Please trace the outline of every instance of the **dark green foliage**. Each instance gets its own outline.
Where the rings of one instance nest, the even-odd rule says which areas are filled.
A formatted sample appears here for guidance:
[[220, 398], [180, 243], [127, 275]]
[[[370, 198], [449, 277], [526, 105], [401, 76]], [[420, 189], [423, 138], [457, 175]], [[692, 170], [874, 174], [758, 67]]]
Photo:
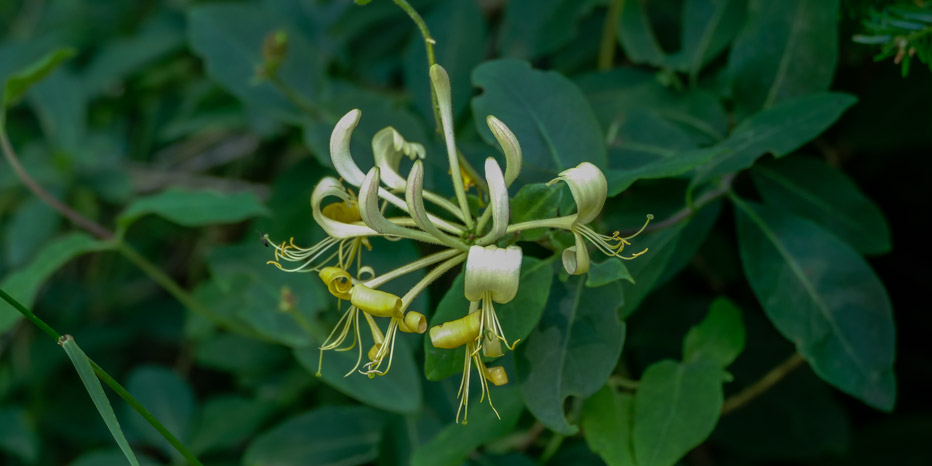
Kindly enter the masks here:
[[[0, 300], [0, 464], [85, 466], [206, 464], [217, 465], [596, 465], [627, 466], [932, 464], [927, 433], [932, 432], [925, 263], [932, 123], [930, 76], [913, 61], [932, 67], [932, 3], [915, 0], [376, 0], [156, 2], [38, 2], [0, 1], [0, 287], [36, 315]], [[363, 111], [349, 147], [363, 173], [374, 164], [372, 137], [388, 125], [426, 150], [424, 187], [457, 204], [430, 84], [428, 50], [412, 11], [418, 11], [432, 38], [432, 55], [449, 74], [457, 147], [480, 179], [467, 193], [475, 215], [491, 204], [484, 169], [487, 156], [506, 168], [505, 155], [485, 119], [495, 115], [515, 134], [523, 153], [521, 174], [508, 188], [509, 223], [539, 222], [501, 237], [496, 246], [521, 246], [523, 254], [517, 295], [494, 306], [505, 337], [517, 346], [500, 357], [478, 357], [508, 373], [508, 384], [482, 391], [473, 366], [468, 423], [455, 423], [466, 348], [436, 349], [427, 334], [397, 333], [389, 374], [369, 378], [352, 367], [377, 341], [363, 322], [336, 352], [319, 350], [345, 310], [315, 273], [283, 273], [268, 260], [289, 268], [272, 246], [310, 247], [328, 236], [311, 217], [310, 195], [323, 176], [335, 176], [330, 132], [351, 108]], [[590, 228], [610, 243], [626, 237], [617, 259], [590, 247], [591, 265], [585, 276], [568, 276], [560, 261], [576, 237], [541, 222], [578, 213], [567, 182], [547, 183], [585, 161], [603, 170], [609, 195]], [[432, 327], [467, 315], [464, 266], [455, 266], [432, 281], [410, 304]], [[376, 277], [440, 250], [439, 246], [377, 237], [359, 247]], [[402, 296], [426, 276], [431, 266], [404, 275], [379, 289]], [[400, 208], [379, 205], [387, 218], [406, 215]], [[129, 396], [146, 407], [158, 423], [141, 415]], [[42, 332], [68, 334], [58, 346]], [[406, 177], [412, 162], [402, 157], [399, 172]], [[471, 245], [475, 231], [455, 238]]]

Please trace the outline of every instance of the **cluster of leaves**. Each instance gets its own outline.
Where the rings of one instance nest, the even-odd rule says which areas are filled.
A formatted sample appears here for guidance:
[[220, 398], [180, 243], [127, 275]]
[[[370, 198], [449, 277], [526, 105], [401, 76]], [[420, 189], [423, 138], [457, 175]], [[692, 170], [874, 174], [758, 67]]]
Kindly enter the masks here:
[[[630, 248], [649, 251], [626, 265], [614, 258], [595, 264], [586, 276], [566, 277], [555, 259], [573, 238], [545, 231], [527, 231], [519, 294], [497, 310], [506, 335], [522, 342], [503, 361], [514, 380], [493, 392], [500, 419], [484, 406], [474, 406], [467, 426], [453, 423], [463, 350], [438, 350], [419, 334], [399, 337], [391, 372], [383, 377], [343, 376], [356, 355], [329, 352], [317, 379], [318, 347], [339, 315], [316, 276], [278, 273], [256, 232], [309, 244], [320, 237], [306, 203], [317, 179], [332, 173], [328, 142], [336, 118], [355, 107], [364, 111], [352, 145], [360, 166], [371, 166], [370, 137], [386, 125], [427, 148], [428, 187], [450, 196], [441, 138], [435, 134], [424, 38], [397, 2], [289, 1], [106, 4], [88, 1], [51, 2], [34, 12], [29, 2], [0, 3], [0, 81], [5, 82], [2, 114], [8, 110], [5, 129], [32, 179], [79, 216], [109, 226], [79, 230], [26, 188], [14, 170], [0, 170], [1, 287], [71, 338], [64, 340], [65, 355], [30, 329], [13, 307], [0, 302], [0, 451], [11, 464], [121, 465], [125, 457], [143, 464], [180, 464], [189, 458], [127, 405], [108, 402], [85, 354], [110, 371], [189, 452], [209, 464], [535, 464], [675, 465], [698, 446], [696, 465], [711, 455], [725, 463], [873, 460], [871, 455], [846, 455], [852, 433], [844, 393], [880, 411], [892, 411], [896, 398], [893, 313], [885, 287], [865, 258], [890, 252], [890, 232], [882, 212], [839, 167], [825, 134], [858, 98], [831, 90], [840, 56], [840, 0], [686, 0], [671, 2], [575, 0], [411, 1], [433, 36], [435, 59], [450, 72], [459, 148], [474, 166], [497, 147], [484, 119], [492, 113], [511, 127], [524, 149], [524, 169], [511, 202], [513, 223], [569, 213], [574, 205], [566, 188], [544, 184], [562, 170], [588, 160], [605, 170], [611, 198], [596, 225], [606, 232], [639, 226], [647, 213], [658, 219]], [[414, 303], [436, 324], [459, 316], [466, 307], [461, 274], [439, 282]], [[424, 254], [408, 242], [375, 241], [366, 261], [379, 273]], [[280, 45], [271, 76], [263, 46], [271, 38]], [[414, 273], [388, 290], [401, 294], [420, 277]], [[70, 53], [59, 48], [68, 44], [78, 55], [52, 72]]]

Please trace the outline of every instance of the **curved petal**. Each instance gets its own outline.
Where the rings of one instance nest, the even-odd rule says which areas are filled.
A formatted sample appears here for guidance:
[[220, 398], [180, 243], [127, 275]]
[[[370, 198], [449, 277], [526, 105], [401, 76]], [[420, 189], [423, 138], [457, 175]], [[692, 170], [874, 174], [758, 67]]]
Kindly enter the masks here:
[[520, 247], [514, 245], [504, 248], [491, 245], [485, 247], [477, 246], [472, 246], [468, 254], [465, 269], [464, 293], [467, 300], [475, 302], [482, 298], [484, 293], [490, 292], [493, 301], [500, 303], [506, 303], [512, 300], [517, 293], [519, 285], [521, 264], [523, 255]]
[[317, 224], [320, 225], [329, 236], [340, 239], [353, 237], [379, 235], [378, 233], [367, 226], [344, 223], [324, 215], [322, 211], [321, 204], [326, 197], [336, 197], [345, 202], [351, 199], [350, 195], [338, 180], [332, 177], [324, 177], [315, 187], [311, 197], [312, 215]]
[[506, 186], [510, 186], [518, 176], [520, 172], [522, 164], [522, 151], [519, 143], [516, 137], [502, 121], [491, 115], [487, 116], [487, 123], [492, 133], [502, 148], [506, 158], [506, 166], [504, 176]]
[[564, 170], [556, 179], [547, 184], [552, 184], [559, 180], [566, 182], [577, 205], [577, 222], [581, 224], [588, 224], [599, 215], [605, 202], [608, 190], [606, 178], [600, 169], [592, 163], [583, 162], [576, 167]]
[[364, 175], [353, 159], [350, 150], [350, 143], [353, 131], [356, 127], [360, 119], [361, 111], [357, 109], [353, 109], [343, 116], [336, 125], [331, 135], [330, 144], [330, 150], [332, 162], [335, 169], [346, 182], [353, 186], [359, 186], [362, 182]]
[[424, 159], [426, 152], [423, 145], [406, 141], [393, 127], [387, 127], [376, 133], [372, 140], [372, 145], [375, 163], [381, 170], [381, 181], [392, 190], [400, 191], [405, 189], [405, 180], [398, 172], [402, 155], [406, 155], [413, 160]]
[[479, 330], [481, 321], [480, 316], [481, 312], [473, 312], [459, 319], [443, 323], [430, 329], [429, 334], [432, 345], [437, 348], [448, 349], [454, 349], [477, 339], [479, 335]]
[[508, 225], [510, 213], [508, 192], [506, 184], [506, 180], [502, 173], [501, 169], [493, 157], [486, 158], [485, 169], [486, 178], [489, 188], [491, 216], [492, 220], [492, 229], [479, 242], [484, 244], [495, 241], [505, 234]]
[[422, 230], [435, 238], [442, 243], [457, 248], [461, 246], [459, 242], [443, 233], [435, 224], [431, 222], [425, 208], [422, 191], [424, 174], [423, 164], [419, 159], [412, 167], [407, 180], [405, 192], [405, 199], [409, 213], [417, 226]]
[[380, 171], [378, 167], [373, 167], [365, 177], [360, 187], [359, 202], [359, 211], [363, 222], [377, 232], [384, 235], [389, 235], [402, 237], [435, 244], [442, 244], [435, 238], [425, 232], [406, 228], [395, 224], [384, 217], [379, 208], [379, 195], [388, 193], [380, 187]]
[[562, 254], [562, 260], [565, 270], [571, 275], [579, 275], [585, 273], [589, 270], [590, 263], [588, 251], [585, 242], [580, 234], [574, 232], [575, 240], [576, 244], [564, 250]]

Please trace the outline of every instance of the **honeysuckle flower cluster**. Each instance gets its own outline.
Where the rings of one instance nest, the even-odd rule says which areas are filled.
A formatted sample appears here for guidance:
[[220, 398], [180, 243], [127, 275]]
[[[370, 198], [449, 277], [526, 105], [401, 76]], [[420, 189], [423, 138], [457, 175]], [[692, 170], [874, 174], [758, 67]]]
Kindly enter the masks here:
[[[455, 197], [455, 201], [424, 189], [424, 145], [408, 141], [391, 126], [379, 131], [371, 140], [375, 164], [365, 173], [356, 164], [350, 151], [350, 139], [362, 113], [353, 109], [340, 119], [331, 134], [330, 149], [333, 166], [342, 178], [325, 177], [316, 185], [311, 197], [312, 216], [328, 236], [308, 249], [293, 242], [271, 243], [275, 249], [273, 264], [287, 272], [315, 272], [341, 307], [343, 300], [349, 302], [346, 310], [320, 348], [321, 361], [326, 350], [344, 351], [358, 348], [357, 362], [345, 375], [358, 371], [371, 377], [386, 374], [391, 367], [397, 332], [423, 333], [428, 329], [425, 314], [409, 309], [416, 297], [436, 279], [465, 261], [464, 294], [470, 304], [463, 317], [430, 328], [429, 337], [434, 347], [449, 349], [465, 347], [466, 354], [459, 392], [460, 406], [456, 414], [466, 422], [473, 366], [481, 389], [482, 401], [487, 397], [493, 410], [488, 382], [498, 386], [509, 382], [504, 367], [488, 367], [484, 360], [501, 356], [518, 342], [507, 339], [494, 306], [512, 301], [518, 292], [523, 251], [518, 245], [503, 245], [523, 230], [546, 227], [566, 230], [573, 233], [576, 243], [562, 252], [563, 265], [568, 274], [581, 275], [589, 270], [588, 242], [607, 255], [630, 259], [645, 251], [627, 257], [620, 255], [631, 237], [601, 235], [586, 225], [600, 214], [607, 195], [607, 181], [597, 166], [586, 162], [562, 172], [550, 184], [565, 181], [575, 201], [576, 213], [567, 216], [510, 224], [509, 187], [520, 174], [522, 159], [521, 146], [507, 126], [492, 115], [486, 122], [505, 154], [505, 170], [491, 156], [484, 161], [484, 172], [489, 202], [480, 216], [472, 217], [466, 194], [470, 181], [461, 169], [454, 135], [449, 78], [444, 68], [434, 64], [429, 71], [437, 101]], [[441, 250], [382, 274], [363, 264], [365, 254], [372, 249], [369, 238], [377, 236], [395, 240], [412, 240], [440, 246]], [[396, 278], [427, 268], [426, 275], [401, 297], [378, 289]], [[374, 342], [363, 357], [360, 321], [367, 326]], [[399, 172], [404, 156], [413, 161], [406, 177]], [[427, 210], [427, 204], [444, 212], [442, 217]]]

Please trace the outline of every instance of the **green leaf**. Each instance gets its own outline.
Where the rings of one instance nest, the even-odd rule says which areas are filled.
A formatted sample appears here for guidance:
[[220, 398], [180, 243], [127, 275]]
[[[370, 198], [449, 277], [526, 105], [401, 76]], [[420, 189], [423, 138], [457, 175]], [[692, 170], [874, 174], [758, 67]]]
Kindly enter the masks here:
[[[291, 347], [298, 347], [311, 344], [311, 337], [296, 321], [295, 314], [310, 321], [331, 303], [321, 281], [304, 274], [282, 272], [266, 261], [274, 260], [273, 249], [263, 247], [259, 241], [250, 238], [241, 244], [214, 248], [207, 257], [213, 281], [224, 295], [209, 299], [214, 309], [236, 320], [244, 322], [260, 335], [268, 339]], [[283, 299], [287, 296], [291, 312], [283, 312], [281, 306]]]
[[[487, 50], [487, 25], [477, 2], [440, 2], [425, 15], [424, 19], [436, 43], [434, 47], [435, 60], [444, 66], [450, 77], [452, 97], [453, 114], [455, 118], [467, 109], [472, 92], [470, 77], [473, 68], [481, 63]], [[434, 115], [426, 52], [423, 37], [415, 32], [406, 48], [404, 59], [404, 70], [405, 86], [413, 96], [414, 103], [426, 121], [434, 121]]]
[[216, 224], [237, 223], [258, 216], [269, 215], [269, 211], [252, 192], [243, 192], [227, 194], [209, 190], [191, 191], [179, 188], [170, 188], [160, 193], [141, 198], [131, 203], [119, 216], [119, 225], [124, 229], [143, 216], [153, 214], [172, 222], [183, 226], [196, 227]]
[[583, 17], [592, 9], [596, 2], [592, 0], [511, 0], [506, 4], [498, 44], [499, 56], [512, 58], [533, 59], [556, 51], [569, 43], [577, 34], [579, 24]]
[[29, 95], [29, 101], [33, 106], [42, 126], [44, 133], [56, 149], [64, 151], [75, 158], [83, 148], [87, 124], [87, 98], [80, 79], [66, 69], [49, 75], [45, 80], [36, 83]]
[[[126, 466], [126, 460], [122, 452], [118, 449], [109, 449], [105, 450], [99, 450], [89, 453], [84, 454], [67, 465], [69, 466]], [[145, 455], [138, 456], [140, 466], [162, 466], [162, 463], [156, 461]]]
[[850, 452], [851, 423], [846, 409], [827, 385], [820, 380], [807, 368], [799, 368], [750, 403], [738, 410], [732, 411], [721, 419], [711, 439], [716, 444], [739, 453], [746, 458], [775, 463], [818, 461], [828, 455], [840, 456]]
[[21, 407], [5, 406], [0, 409], [0, 450], [17, 457], [26, 464], [35, 464], [39, 456], [40, 440], [36, 428], [27, 411]]
[[60, 343], [76, 370], [97, 409], [114, 439], [131, 465], [139, 466], [139, 463], [127, 441], [105, 392], [90, 363], [88, 358], [70, 335], [66, 335]]
[[829, 383], [874, 407], [886, 411], [892, 410], [895, 401], [896, 389], [893, 367], [895, 348], [895, 334], [891, 305], [884, 286], [861, 256], [848, 245], [810, 222], [771, 208], [750, 204], [735, 198], [740, 256], [748, 281], [769, 318], [781, 333], [792, 342], [818, 375]]
[[211, 398], [204, 404], [198, 425], [190, 443], [191, 450], [197, 454], [234, 449], [242, 442], [255, 434], [274, 412], [274, 406], [271, 402], [254, 400], [234, 395]]
[[379, 445], [382, 439], [382, 419], [379, 413], [369, 408], [357, 406], [332, 406], [313, 410], [292, 418], [280, 424], [256, 438], [247, 448], [243, 460], [244, 466], [293, 465], [344, 465], [349, 466], [371, 462], [379, 456]]
[[634, 396], [628, 393], [618, 393], [611, 387], [606, 385], [584, 403], [581, 415], [581, 425], [586, 442], [592, 450], [596, 453], [610, 466], [636, 466], [631, 437], [634, 415]]
[[732, 83], [738, 115], [747, 115], [761, 108], [767, 108], [781, 102], [828, 89], [833, 78], [838, 56], [838, 0], [791, 0], [783, 1], [751, 0], [748, 13], [748, 21], [736, 40], [729, 57], [728, 73]]
[[[422, 404], [422, 391], [419, 371], [415, 362], [410, 344], [403, 334], [396, 337], [391, 369], [387, 374], [370, 379], [366, 376], [355, 371], [346, 376], [347, 372], [355, 366], [358, 357], [357, 348], [349, 351], [325, 351], [321, 361], [319, 348], [323, 339], [313, 339], [311, 345], [301, 348], [295, 348], [293, 352], [300, 365], [311, 373], [316, 374], [320, 363], [321, 378], [329, 385], [342, 393], [370, 406], [396, 413], [408, 414], [420, 411]], [[371, 342], [364, 337], [363, 350], [363, 361], [367, 350], [371, 347]], [[361, 328], [363, 335], [369, 331]]]
[[647, 248], [648, 252], [630, 261], [626, 265], [636, 284], [621, 283], [624, 295], [624, 301], [620, 318], [625, 319], [633, 313], [647, 296], [660, 282], [668, 265], [676, 252], [678, 243], [684, 230], [690, 222], [680, 222], [672, 227], [640, 235], [632, 241], [631, 251], [641, 251]]
[[[95, 240], [87, 234], [75, 232], [64, 235], [46, 244], [26, 267], [10, 274], [2, 282], [0, 288], [9, 290], [9, 294], [28, 308], [33, 306], [40, 287], [53, 274], [68, 262], [76, 257], [90, 252], [103, 250], [111, 248], [111, 244]], [[21, 314], [5, 302], [0, 302], [0, 331], [6, 331], [22, 318]]]
[[620, 67], [606, 72], [590, 73], [574, 79], [589, 101], [597, 118], [610, 137], [617, 126], [626, 122], [636, 123], [635, 119], [625, 117], [632, 111], [652, 113], [674, 123], [688, 132], [697, 143], [706, 144], [720, 141], [727, 135], [729, 127], [728, 116], [717, 96], [707, 91], [696, 89], [677, 91], [660, 83], [655, 75], [644, 70], [624, 67]]
[[722, 409], [723, 399], [722, 383], [725, 373], [717, 365], [703, 361], [687, 363], [666, 360], [654, 364], [647, 368], [640, 381], [634, 402], [633, 444], [637, 466], [673, 466], [687, 453], [706, 439], [714, 429]]
[[534, 70], [527, 62], [504, 59], [486, 62], [473, 71], [473, 84], [483, 89], [483, 93], [472, 100], [472, 108], [478, 130], [485, 141], [498, 147], [485, 121], [486, 115], [493, 115], [508, 125], [519, 141], [524, 155], [521, 179], [525, 182], [548, 182], [561, 171], [575, 166], [586, 160], [602, 167], [606, 166], [606, 150], [599, 124], [581, 91], [569, 80], [556, 72]]
[[[527, 221], [551, 218], [555, 217], [562, 198], [563, 190], [561, 186], [555, 185], [548, 186], [542, 183], [524, 184], [510, 201], [511, 217], [511, 225]], [[545, 228], [540, 228], [522, 231], [519, 236], [520, 241], [535, 241], [546, 235], [549, 229]]]
[[564, 283], [557, 283], [552, 287], [545, 311], [537, 327], [525, 343], [516, 350], [515, 361], [518, 382], [527, 407], [546, 427], [566, 435], [576, 434], [578, 428], [568, 423], [564, 414], [564, 402], [568, 396], [587, 397], [599, 390], [605, 383], [618, 361], [625, 337], [625, 325], [618, 320], [617, 311], [623, 300], [620, 284], [616, 283], [597, 288], [585, 288], [582, 277], [574, 277]]
[[611, 257], [602, 262], [592, 262], [587, 276], [585, 285], [590, 288], [595, 287], [599, 287], [621, 280], [626, 280], [632, 284], [637, 284], [625, 264], [621, 260]]
[[290, 122], [299, 122], [303, 117], [299, 109], [282, 94], [273, 84], [266, 80], [259, 82], [256, 78], [256, 69], [262, 62], [261, 51], [264, 40], [269, 33], [284, 29], [288, 36], [288, 51], [276, 75], [302, 98], [314, 103], [321, 80], [321, 54], [308, 40], [300, 29], [289, 24], [289, 18], [280, 18], [262, 6], [233, 4], [210, 4], [188, 9], [188, 42], [192, 51], [204, 60], [207, 74], [251, 109], [257, 109], [278, 119]]
[[[746, 120], [734, 130], [727, 140], [713, 147], [699, 151], [709, 155], [709, 161], [697, 169], [692, 185], [696, 185], [727, 173], [742, 170], [749, 167], [763, 154], [770, 153], [779, 158], [792, 152], [824, 131], [836, 121], [846, 109], [855, 103], [857, 99], [851, 95], [836, 93], [821, 93], [806, 96], [787, 101], [759, 113]], [[687, 160], [695, 155], [686, 155]]]
[[[544, 310], [553, 279], [551, 262], [530, 257], [523, 257], [519, 288], [517, 294], [511, 302], [503, 304], [496, 304], [495, 309], [506, 338], [511, 342], [525, 339], [537, 324]], [[436, 381], [462, 372], [465, 353], [464, 347], [453, 350], [435, 348], [430, 342], [430, 338], [424, 338], [425, 357], [424, 370], [427, 379]], [[464, 278], [462, 272], [455, 279], [430, 318], [431, 327], [466, 316], [470, 305], [464, 294]]]
[[[127, 390], [168, 430], [183, 443], [187, 443], [191, 437], [195, 423], [198, 408], [195, 402], [193, 391], [186, 381], [170, 370], [156, 366], [144, 366], [133, 370], [130, 374], [126, 386]], [[164, 454], [180, 459], [180, 455], [168, 441], [143, 418], [134, 411], [127, 409], [128, 425], [141, 436], [147, 444], [160, 448]]]
[[682, 11], [682, 49], [671, 58], [679, 70], [687, 72], [694, 81], [703, 67], [726, 48], [744, 24], [747, 0], [685, 0]]
[[492, 389], [492, 400], [501, 418], [499, 419], [485, 403], [473, 404], [469, 413], [468, 423], [464, 424], [451, 423], [438, 432], [434, 437], [415, 451], [411, 462], [412, 466], [457, 466], [462, 464], [472, 452], [488, 441], [504, 436], [512, 431], [517, 423], [523, 410], [518, 390], [512, 386]]
[[695, 163], [688, 157], [690, 153], [701, 153], [693, 139], [680, 127], [652, 112], [637, 110], [631, 110], [615, 121], [609, 141], [610, 168], [606, 173], [610, 196], [617, 195], [639, 179], [664, 177], [679, 174], [681, 163], [686, 162], [688, 167]]
[[637, 64], [644, 63], [656, 66], [662, 66], [669, 60], [656, 38], [646, 9], [646, 0], [632, 0], [624, 2], [617, 26], [617, 37], [628, 59]]
[[59, 64], [75, 55], [75, 50], [70, 48], [60, 48], [48, 53], [27, 67], [6, 77], [3, 83], [3, 92], [0, 101], [0, 132], [5, 126], [6, 110], [18, 102], [30, 87], [40, 81], [57, 68]]
[[701, 322], [690, 329], [685, 338], [683, 346], [683, 361], [688, 363], [698, 361], [708, 361], [716, 364], [723, 368], [728, 367], [740, 354], [744, 348], [746, 336], [741, 316], [741, 311], [728, 298], [719, 298], [711, 304], [708, 314]]
[[767, 204], [781, 208], [812, 221], [846, 241], [863, 254], [884, 254], [891, 248], [889, 227], [879, 207], [859, 190], [856, 184], [842, 172], [819, 160], [800, 157], [792, 157], [776, 162], [766, 161], [755, 166], [751, 172], [755, 185]]
[[6, 251], [6, 264], [12, 268], [22, 266], [46, 243], [55, 235], [61, 223], [61, 215], [50, 207], [41, 199], [37, 197], [31, 197], [18, 206], [9, 214], [9, 218], [6, 228], [6, 235], [3, 240]]

